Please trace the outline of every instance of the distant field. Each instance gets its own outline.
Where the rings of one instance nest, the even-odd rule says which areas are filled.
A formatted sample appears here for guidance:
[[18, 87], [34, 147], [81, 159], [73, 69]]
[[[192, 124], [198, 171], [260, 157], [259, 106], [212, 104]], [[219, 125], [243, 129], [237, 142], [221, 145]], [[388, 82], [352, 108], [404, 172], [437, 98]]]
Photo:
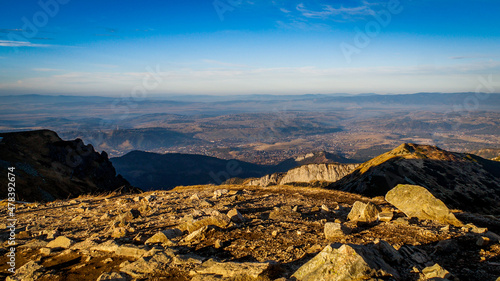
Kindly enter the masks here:
[[276, 164], [295, 155], [318, 151], [340, 152], [349, 157], [364, 161], [405, 142], [437, 145], [445, 149], [459, 152], [500, 147], [500, 94], [492, 94], [474, 110], [466, 110], [463, 103], [473, 93], [427, 94], [380, 96], [348, 96], [340, 97], [324, 95], [304, 96], [277, 96], [220, 98], [207, 96], [198, 100], [184, 100], [148, 99], [139, 102], [128, 98], [41, 96], [4, 96], [0, 103], [0, 132], [37, 129], [54, 129], [65, 139], [81, 138], [87, 143], [92, 143], [97, 150], [105, 150], [112, 156], [119, 156], [134, 150], [140, 150], [160, 153], [173, 152], [199, 154], [226, 159], [236, 159], [262, 164]]

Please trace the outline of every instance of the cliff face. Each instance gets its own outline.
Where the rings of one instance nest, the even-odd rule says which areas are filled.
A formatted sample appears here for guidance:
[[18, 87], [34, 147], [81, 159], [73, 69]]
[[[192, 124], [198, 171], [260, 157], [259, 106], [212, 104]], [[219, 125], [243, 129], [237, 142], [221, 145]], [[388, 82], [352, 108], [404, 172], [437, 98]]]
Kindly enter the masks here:
[[296, 183], [307, 183], [319, 181], [320, 182], [335, 182], [347, 175], [357, 168], [360, 164], [308, 164], [292, 169], [285, 173], [276, 173], [264, 176], [262, 178], [250, 180], [246, 185], [261, 186], [280, 185]]
[[[57, 199], [65, 199], [69, 197], [74, 197], [84, 194], [121, 190], [126, 191], [134, 190], [127, 181], [118, 175], [105, 152], [97, 153], [91, 145], [85, 145], [82, 140], [78, 139], [71, 141], [63, 141], [55, 132], [47, 130], [32, 131], [0, 134], [0, 173], [7, 175], [7, 168], [15, 167], [14, 173], [16, 177], [16, 199], [24, 201], [49, 201]], [[6, 195], [7, 177], [0, 177], [1, 192]]]

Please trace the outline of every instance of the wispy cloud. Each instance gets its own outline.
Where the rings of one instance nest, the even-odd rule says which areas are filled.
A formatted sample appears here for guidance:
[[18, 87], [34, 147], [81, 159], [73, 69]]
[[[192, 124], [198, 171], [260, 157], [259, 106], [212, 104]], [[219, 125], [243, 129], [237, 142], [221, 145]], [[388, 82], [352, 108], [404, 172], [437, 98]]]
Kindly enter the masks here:
[[207, 59], [203, 59], [202, 61], [205, 63], [209, 64], [213, 64], [221, 66], [230, 67], [247, 67], [246, 65], [230, 63], [215, 60]]
[[102, 68], [117, 68], [118, 66], [119, 65], [105, 64], [91, 64], [94, 66]]
[[63, 71], [60, 69], [44, 68], [34, 68], [31, 70], [39, 72], [46, 72], [59, 71]]
[[483, 58], [481, 59], [488, 58], [492, 58], [497, 57], [499, 56], [485, 55], [468, 55], [464, 56], [453, 56], [448, 59], [457, 60], [468, 59], [472, 59]]
[[0, 40], [0, 46], [5, 47], [48, 47], [53, 45], [43, 44], [37, 44], [25, 41], [18, 41], [4, 40]]
[[302, 13], [302, 15], [308, 18], [318, 18], [325, 19], [332, 16], [341, 16], [344, 18], [352, 16], [363, 16], [372, 15], [373, 11], [368, 3], [363, 3], [363, 5], [355, 7], [343, 7], [335, 8], [330, 5], [323, 5], [321, 10], [311, 10], [307, 9], [303, 3], [301, 3], [296, 6], [297, 10]]
[[288, 13], [286, 14], [291, 13], [291, 11], [284, 8], [280, 8], [280, 12], [281, 11], [284, 13]]

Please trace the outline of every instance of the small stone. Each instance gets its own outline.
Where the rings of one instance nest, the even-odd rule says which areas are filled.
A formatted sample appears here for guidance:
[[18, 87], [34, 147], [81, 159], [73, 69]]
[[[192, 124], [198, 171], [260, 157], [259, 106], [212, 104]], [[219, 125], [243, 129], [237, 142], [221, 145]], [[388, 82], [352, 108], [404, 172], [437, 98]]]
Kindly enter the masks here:
[[374, 204], [370, 202], [368, 203], [364, 203], [360, 201], [356, 201], [353, 205], [352, 209], [348, 215], [348, 219], [352, 221], [364, 222], [369, 223], [376, 221], [378, 219], [378, 215], [380, 211], [379, 207]]
[[39, 252], [41, 253], [39, 254], [45, 255], [46, 255], [46, 256], [51, 254], [52, 252], [53, 251], [49, 248], [42, 247], [44, 248], [40, 248]]
[[174, 243], [167, 237], [165, 233], [160, 231], [161, 232], [158, 232], [146, 241], [145, 244], [152, 244], [159, 243], [167, 245], [170, 245]]
[[279, 231], [275, 230], [271, 232], [273, 233], [271, 234], [273, 238], [277, 237], [278, 233], [278, 232]]
[[68, 238], [63, 236], [60, 236], [50, 242], [45, 246], [48, 248], [68, 248], [74, 244], [74, 241]]
[[184, 241], [188, 242], [198, 238], [203, 240], [205, 232], [208, 230], [208, 226], [204, 226], [196, 230], [184, 238]]
[[129, 280], [125, 274], [116, 272], [107, 272], [102, 274], [98, 277], [97, 281], [125, 281]]
[[111, 237], [116, 238], [122, 238], [126, 236], [127, 234], [127, 229], [124, 227], [115, 227], [112, 232]]
[[227, 194], [229, 191], [226, 189], [222, 189], [218, 190], [215, 190], [214, 193], [213, 198], [216, 199], [222, 196], [223, 195]]
[[31, 237], [31, 232], [29, 231], [20, 231], [16, 236], [17, 239], [27, 239]]
[[480, 236], [476, 242], [476, 246], [477, 245], [481, 247], [487, 246], [490, 242], [490, 239], [487, 237], [485, 237], [481, 236], [481, 238]]
[[201, 200], [199, 204], [200, 207], [207, 208], [213, 207], [214, 205], [213, 203], [207, 200]]
[[142, 200], [144, 198], [140, 196], [136, 196], [138, 197], [134, 197], [133, 200], [133, 201], [138, 202]]
[[199, 195], [196, 193], [194, 194], [190, 197], [190, 200], [200, 200]]
[[449, 232], [450, 230], [450, 225], [447, 225], [441, 228], [440, 229], [441, 232]]
[[106, 212], [106, 213], [101, 216], [100, 219], [101, 220], [107, 220], [111, 218], [110, 214], [109, 216], [109, 213]]
[[227, 215], [233, 222], [238, 223], [244, 222], [245, 218], [241, 214], [236, 208], [232, 209], [227, 213]]
[[228, 193], [228, 195], [240, 195], [244, 193], [240, 190], [230, 190]]
[[329, 222], [325, 224], [324, 229], [325, 238], [328, 240], [333, 240], [339, 237], [342, 237], [349, 233], [350, 231], [348, 228], [339, 223]]
[[214, 246], [217, 250], [218, 249], [223, 247], [223, 245], [220, 239], [217, 239], [214, 244]]
[[378, 220], [384, 222], [388, 222], [392, 220], [393, 216], [393, 212], [382, 212], [378, 214]]
[[325, 212], [330, 212], [330, 210], [324, 203], [321, 207], [321, 210]]
[[213, 214], [209, 217], [204, 218], [200, 220], [192, 222], [188, 222], [182, 229], [186, 229], [187, 230], [191, 233], [196, 230], [204, 226], [213, 225], [221, 228], [225, 228], [229, 226], [231, 222], [230, 218], [226, 215], [222, 214], [217, 211], [211, 213]]
[[45, 233], [47, 235], [47, 239], [54, 239], [59, 236], [60, 236], [60, 234], [58, 230], [52, 230]]
[[121, 245], [123, 246], [119, 246], [115, 253], [116, 255], [121, 256], [129, 257], [138, 259], [148, 252], [142, 246], [142, 248], [135, 245]]
[[447, 270], [443, 268], [438, 264], [437, 263], [432, 266], [424, 268], [422, 271], [423, 277], [424, 275], [425, 280], [438, 280], [451, 278], [451, 274]]
[[112, 252], [116, 252], [118, 250], [119, 246], [116, 242], [112, 240], [108, 240], [108, 241], [92, 247], [90, 249], [93, 251]]
[[475, 226], [469, 230], [473, 233], [480, 234], [486, 233], [488, 230], [488, 228], [483, 228]]

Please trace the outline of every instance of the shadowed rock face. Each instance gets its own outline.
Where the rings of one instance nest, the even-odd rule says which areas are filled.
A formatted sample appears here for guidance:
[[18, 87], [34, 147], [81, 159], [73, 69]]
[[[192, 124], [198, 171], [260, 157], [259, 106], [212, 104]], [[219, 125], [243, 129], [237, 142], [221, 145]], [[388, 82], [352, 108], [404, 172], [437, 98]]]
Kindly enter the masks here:
[[[7, 175], [7, 167], [15, 167], [16, 183], [16, 199], [26, 201], [47, 201], [78, 196], [83, 194], [121, 190], [125, 191], [138, 190], [131, 187], [127, 181], [118, 175], [105, 152], [97, 153], [91, 145], [86, 145], [79, 139], [72, 141], [62, 141], [55, 132], [47, 130], [0, 134], [1, 139], [0, 146], [0, 173]], [[1, 191], [4, 197], [7, 193], [7, 176], [0, 177]]]
[[422, 186], [428, 190], [437, 198], [441, 200], [449, 207], [475, 212], [480, 212], [488, 214], [500, 214], [500, 163], [482, 158], [475, 155], [450, 152], [440, 149], [434, 146], [410, 144], [403, 144], [397, 148], [362, 164], [349, 175], [330, 185], [329, 188], [362, 194], [368, 196], [383, 196], [398, 184], [409, 184]]

